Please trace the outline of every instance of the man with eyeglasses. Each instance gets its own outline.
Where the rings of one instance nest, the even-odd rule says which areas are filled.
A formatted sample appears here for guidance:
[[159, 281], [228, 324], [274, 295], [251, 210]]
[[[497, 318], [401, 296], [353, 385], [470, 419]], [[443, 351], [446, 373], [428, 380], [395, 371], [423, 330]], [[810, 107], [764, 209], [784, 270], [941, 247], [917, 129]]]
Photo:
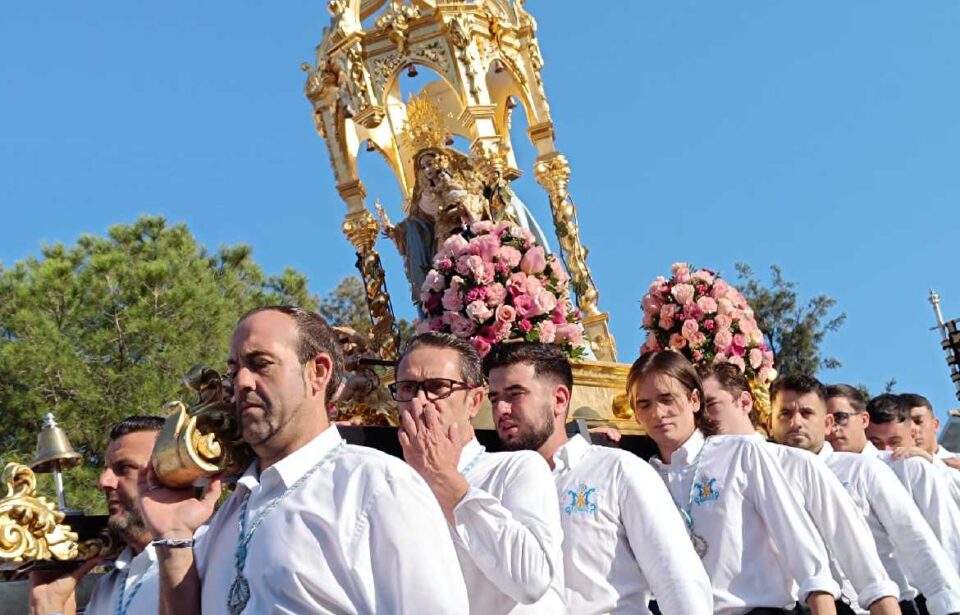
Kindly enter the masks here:
[[564, 614], [562, 535], [558, 501], [549, 466], [535, 451], [489, 453], [477, 442], [471, 422], [478, 412], [485, 396], [479, 355], [468, 341], [444, 333], [424, 333], [410, 340], [396, 366], [396, 382], [389, 387], [400, 408], [402, 426], [398, 434], [406, 461], [422, 476], [433, 491], [448, 522], [467, 587], [471, 613], [482, 614], [533, 613]]
[[892, 468], [878, 457], [875, 447], [867, 440], [867, 428], [871, 419], [860, 391], [850, 385], [839, 384], [826, 387], [827, 409], [834, 423], [819, 454], [841, 481], [866, 516], [883, 563], [889, 575], [900, 587], [901, 608], [904, 614], [920, 612], [914, 602], [921, 592], [926, 598], [926, 608], [932, 614], [960, 612], [960, 578], [949, 557]]

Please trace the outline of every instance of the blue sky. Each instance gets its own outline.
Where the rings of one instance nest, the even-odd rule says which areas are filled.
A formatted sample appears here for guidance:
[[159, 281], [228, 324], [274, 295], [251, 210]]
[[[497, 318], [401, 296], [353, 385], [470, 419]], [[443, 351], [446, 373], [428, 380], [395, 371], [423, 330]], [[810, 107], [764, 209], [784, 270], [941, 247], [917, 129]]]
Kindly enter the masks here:
[[[960, 279], [956, 274], [960, 161], [960, 4], [953, 2], [613, 2], [591, 16], [580, 2], [530, 0], [546, 61], [545, 76], [560, 147], [573, 165], [572, 189], [603, 308], [610, 312], [622, 362], [632, 361], [641, 342], [639, 298], [651, 279], [682, 259], [734, 276], [734, 262], [745, 261], [761, 274], [777, 262], [805, 298], [823, 292], [836, 298], [848, 321], [825, 344], [825, 352], [843, 361], [843, 368], [819, 374], [827, 381], [863, 382], [876, 391], [892, 376], [900, 389], [930, 396], [940, 414], [957, 405], [926, 297], [931, 286], [941, 292], [946, 317], [960, 317]], [[323, 294], [353, 270], [353, 252], [339, 230], [344, 208], [336, 194], [324, 144], [314, 132], [298, 64], [311, 58], [328, 18], [323, 0], [154, 3], [105, 0], [93, 3], [11, 3], [0, 19], [0, 200], [3, 233], [0, 261], [8, 265], [55, 241], [69, 242], [148, 212], [186, 223], [207, 247], [246, 242], [267, 272], [293, 266], [309, 275], [312, 291]], [[381, 162], [363, 160], [370, 205], [379, 196], [398, 219], [399, 195]], [[410, 316], [400, 264], [392, 245], [381, 242], [396, 310]], [[540, 217], [549, 216], [545, 198], [528, 173], [516, 188]], [[529, 171], [533, 155], [515, 122], [518, 157]]]

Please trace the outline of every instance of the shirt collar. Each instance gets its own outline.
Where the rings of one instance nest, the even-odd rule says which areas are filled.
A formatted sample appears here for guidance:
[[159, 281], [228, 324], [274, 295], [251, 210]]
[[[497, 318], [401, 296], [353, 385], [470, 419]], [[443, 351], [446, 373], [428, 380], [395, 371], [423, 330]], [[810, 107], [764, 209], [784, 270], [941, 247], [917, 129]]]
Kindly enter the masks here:
[[586, 455], [589, 451], [591, 446], [580, 434], [576, 434], [557, 450], [553, 457], [555, 468], [554, 473], [561, 471], [574, 468]]
[[938, 447], [934, 455], [934, 456], [942, 459], [947, 458], [951, 458], [956, 455], [942, 446], [938, 445]]
[[868, 440], [860, 454], [865, 454], [873, 456], [879, 456], [880, 452], [872, 443]]
[[114, 564], [115, 569], [122, 571], [131, 565], [134, 560], [144, 555], [153, 563], [157, 560], [155, 548], [152, 544], [148, 544], [140, 554], [134, 554], [132, 548], [128, 545], [123, 549], [115, 561]]
[[695, 429], [689, 438], [673, 453], [670, 464], [663, 463], [659, 456], [653, 458], [662, 465], [670, 466], [674, 465], [681, 466], [690, 464], [696, 457], [702, 449], [706, 440], [699, 429]]
[[465, 467], [473, 461], [483, 452], [484, 448], [479, 443], [475, 436], [465, 444], [461, 452], [458, 464], [458, 472], [462, 473]]
[[237, 484], [251, 490], [258, 484], [279, 480], [285, 489], [294, 483], [328, 452], [340, 444], [343, 440], [336, 427], [331, 425], [318, 435], [303, 446], [275, 463], [261, 473], [258, 472], [258, 461], [254, 461], [247, 469]]
[[834, 451], [831, 444], [825, 440], [823, 445], [819, 452], [818, 451], [818, 456], [825, 459], [831, 455]]

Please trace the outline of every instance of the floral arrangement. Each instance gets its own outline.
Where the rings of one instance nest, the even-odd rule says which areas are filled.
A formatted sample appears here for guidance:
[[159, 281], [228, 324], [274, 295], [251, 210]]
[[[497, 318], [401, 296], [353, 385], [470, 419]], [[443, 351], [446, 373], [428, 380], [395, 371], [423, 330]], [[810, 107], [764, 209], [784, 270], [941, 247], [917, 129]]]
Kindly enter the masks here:
[[743, 295], [734, 287], [707, 269], [694, 270], [688, 263], [675, 263], [672, 267], [672, 278], [656, 277], [642, 301], [644, 314], [643, 327], [649, 332], [640, 353], [653, 350], [671, 349], [681, 352], [694, 364], [732, 363], [741, 369], [751, 382], [764, 385], [773, 381], [777, 374], [773, 366], [773, 357], [756, 322], [754, 314]]
[[421, 306], [424, 316], [418, 326], [418, 330], [447, 332], [470, 341], [481, 356], [485, 356], [493, 344], [509, 340], [522, 340], [560, 345], [569, 357], [578, 358], [584, 355], [582, 326], [579, 313], [571, 306], [568, 289], [569, 277], [559, 260], [536, 243], [532, 234], [522, 227], [508, 223], [496, 224], [482, 220], [446, 240], [435, 255], [433, 265], [421, 287]]

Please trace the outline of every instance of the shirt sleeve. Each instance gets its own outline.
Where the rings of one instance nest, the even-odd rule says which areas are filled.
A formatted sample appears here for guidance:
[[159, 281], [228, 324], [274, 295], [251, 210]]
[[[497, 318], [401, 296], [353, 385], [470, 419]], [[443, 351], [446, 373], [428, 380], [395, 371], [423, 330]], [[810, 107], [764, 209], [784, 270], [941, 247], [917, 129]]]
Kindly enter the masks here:
[[912, 502], [911, 497], [892, 469], [878, 459], [878, 463], [867, 465], [869, 473], [864, 483], [871, 508], [890, 539], [898, 562], [904, 569], [909, 581], [925, 596], [929, 610], [933, 613], [947, 613], [960, 611], [960, 577], [928, 525]]
[[942, 457], [935, 456], [933, 460], [934, 466], [939, 469], [945, 478], [945, 481], [949, 489], [949, 492], [955, 504], [960, 508], [960, 471], [953, 469], [944, 462]]
[[960, 571], [960, 511], [952, 498], [944, 474], [932, 464], [920, 458], [909, 458], [892, 462], [891, 467], [907, 490], [922, 515], [927, 521], [951, 562], [954, 569]]
[[798, 463], [804, 478], [802, 486], [805, 508], [826, 544], [828, 551], [856, 590], [859, 604], [865, 611], [875, 601], [888, 596], [899, 598], [899, 587], [888, 576], [878, 554], [876, 544], [867, 522], [838, 479], [820, 459], [811, 455], [796, 457], [793, 463]]
[[456, 540], [460, 540], [476, 565], [499, 590], [522, 604], [533, 604], [547, 592], [555, 575], [562, 575], [562, 533], [556, 487], [548, 465], [536, 452], [514, 453], [502, 500], [481, 489], [472, 486], [454, 510]]
[[762, 442], [744, 441], [744, 467], [749, 473], [747, 493], [752, 503], [766, 523], [768, 530], [785, 570], [794, 578], [799, 588], [800, 601], [804, 603], [811, 592], [824, 592], [839, 598], [840, 589], [830, 572], [829, 559], [822, 539], [797, 498], [791, 491], [790, 483], [781, 471], [775, 458], [762, 448]]
[[436, 499], [425, 482], [411, 471], [409, 475], [399, 472], [388, 474], [385, 486], [372, 495], [362, 514], [354, 531], [353, 550], [353, 580], [367, 600], [368, 608], [359, 610], [374, 613], [435, 613], [468, 614], [469, 606], [465, 583], [445, 519]]
[[701, 560], [694, 550], [684, 523], [662, 479], [647, 463], [638, 458], [622, 458], [618, 480], [621, 517], [630, 547], [655, 599], [663, 613], [681, 613], [693, 615], [713, 613], [712, 587]]

